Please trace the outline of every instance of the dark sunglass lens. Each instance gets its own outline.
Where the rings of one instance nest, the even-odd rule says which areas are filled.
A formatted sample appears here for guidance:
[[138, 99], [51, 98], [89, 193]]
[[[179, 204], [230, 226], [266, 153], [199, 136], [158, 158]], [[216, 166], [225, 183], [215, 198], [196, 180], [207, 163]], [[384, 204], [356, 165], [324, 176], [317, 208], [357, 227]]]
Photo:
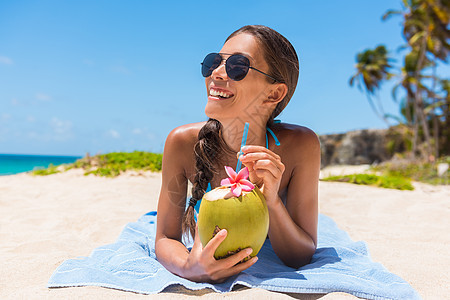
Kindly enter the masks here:
[[244, 56], [240, 55], [232, 55], [227, 59], [226, 64], [226, 69], [228, 77], [233, 80], [238, 81], [242, 80], [247, 75], [249, 68], [250, 63], [248, 59]]
[[213, 70], [217, 68], [220, 64], [222, 60], [221, 56], [219, 54], [215, 53], [209, 53], [205, 58], [202, 64], [202, 75], [205, 77], [207, 77], [211, 75]]

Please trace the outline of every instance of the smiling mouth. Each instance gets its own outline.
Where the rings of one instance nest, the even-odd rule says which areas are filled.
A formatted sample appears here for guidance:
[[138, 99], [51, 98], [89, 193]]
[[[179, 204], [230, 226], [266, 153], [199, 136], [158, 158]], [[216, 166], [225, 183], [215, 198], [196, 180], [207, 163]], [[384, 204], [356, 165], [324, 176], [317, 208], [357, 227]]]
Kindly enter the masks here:
[[217, 97], [220, 99], [228, 99], [234, 96], [232, 93], [225, 92], [220, 90], [210, 89], [210, 96]]

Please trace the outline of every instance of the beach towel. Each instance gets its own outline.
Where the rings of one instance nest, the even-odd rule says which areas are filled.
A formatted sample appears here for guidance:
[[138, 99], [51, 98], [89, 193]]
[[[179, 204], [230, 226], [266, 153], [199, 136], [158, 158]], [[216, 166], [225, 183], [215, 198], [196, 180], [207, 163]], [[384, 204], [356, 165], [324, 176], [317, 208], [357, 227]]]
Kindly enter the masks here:
[[309, 265], [296, 269], [285, 266], [274, 252], [268, 238], [258, 255], [258, 261], [248, 269], [220, 284], [200, 283], [193, 282], [175, 275], [168, 271], [157, 261], [155, 253], [156, 212], [151, 212], [144, 215], [136, 222], [127, 225], [115, 243], [96, 248], [89, 257], [65, 260], [55, 271], [48, 282], [48, 287], [98, 286], [145, 294], [155, 294], [172, 285], [181, 285], [192, 290], [208, 288], [220, 293], [231, 291], [235, 285], [240, 285], [280, 292], [299, 293], [318, 293], [345, 292], [361, 298], [374, 299], [421, 299], [412, 287], [400, 277], [390, 272], [381, 265], [371, 260], [365, 241], [352, 241], [346, 232], [338, 228], [332, 219], [324, 215], [319, 215], [318, 238], [318, 247]]

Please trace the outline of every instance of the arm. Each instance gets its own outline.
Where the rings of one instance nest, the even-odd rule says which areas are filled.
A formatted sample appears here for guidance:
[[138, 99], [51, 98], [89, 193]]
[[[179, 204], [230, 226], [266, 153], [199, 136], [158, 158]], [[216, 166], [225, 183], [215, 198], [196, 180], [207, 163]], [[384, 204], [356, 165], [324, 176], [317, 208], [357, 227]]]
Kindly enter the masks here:
[[[262, 179], [264, 192], [268, 206], [270, 222], [269, 235], [273, 249], [277, 255], [286, 265], [297, 268], [308, 263], [315, 251], [317, 240], [318, 196], [318, 180], [320, 168], [320, 144], [316, 135], [312, 132], [303, 130], [295, 133], [296, 136], [291, 140], [296, 141], [290, 148], [294, 159], [289, 159], [295, 164], [288, 184], [286, 207], [278, 195], [279, 186], [284, 169], [284, 165], [278, 155], [264, 148], [257, 150], [246, 150], [254, 153], [252, 157], [244, 158], [242, 162], [246, 161], [249, 165], [253, 164], [256, 170], [254, 175]], [[265, 152], [260, 155], [255, 151]]]
[[194, 281], [205, 282], [219, 282], [251, 266], [258, 259], [251, 259], [244, 263], [235, 265], [248, 255], [247, 249], [225, 259], [216, 261], [213, 255], [218, 246], [226, 237], [226, 229], [220, 232], [203, 248], [197, 233], [190, 253], [181, 242], [182, 234], [181, 224], [186, 202], [187, 180], [183, 165], [189, 162], [189, 157], [180, 154], [180, 149], [188, 151], [190, 135], [188, 129], [178, 128], [170, 132], [165, 145], [162, 166], [162, 185], [158, 204], [157, 225], [155, 244], [155, 250], [158, 261], [171, 272], [177, 275]]
[[155, 243], [155, 250], [158, 261], [165, 266], [168, 270], [177, 275], [182, 276], [184, 263], [187, 259], [189, 252], [185, 246], [181, 243], [181, 221], [184, 211], [186, 198], [187, 182], [184, 172], [182, 160], [182, 156], [176, 153], [176, 149], [182, 147], [184, 133], [174, 129], [167, 138], [164, 149], [162, 165], [162, 182], [157, 211], [157, 229]]

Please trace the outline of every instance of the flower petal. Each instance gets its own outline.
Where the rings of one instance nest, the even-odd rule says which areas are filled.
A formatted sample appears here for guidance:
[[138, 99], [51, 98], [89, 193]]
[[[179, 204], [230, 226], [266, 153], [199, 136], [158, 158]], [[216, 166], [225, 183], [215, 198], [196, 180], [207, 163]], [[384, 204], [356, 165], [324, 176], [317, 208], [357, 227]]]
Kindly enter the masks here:
[[244, 191], [250, 191], [254, 189], [255, 187], [250, 181], [243, 179], [239, 181], [239, 183]]
[[240, 184], [236, 184], [232, 186], [231, 189], [232, 193], [237, 197], [239, 197], [241, 195], [242, 191]]
[[235, 179], [237, 183], [239, 180], [246, 179], [247, 179], [249, 175], [249, 172], [247, 167], [245, 167], [241, 169], [237, 175], [236, 179]]
[[237, 175], [235, 171], [230, 167], [229, 166], [225, 166], [225, 170], [227, 174], [231, 180], [231, 182], [235, 182], [236, 180]]
[[241, 185], [241, 187], [242, 191], [249, 192], [253, 190], [251, 187], [245, 185]]
[[231, 178], [224, 178], [226, 179], [222, 179], [220, 184], [222, 185], [220, 186], [232, 186], [230, 185], [234, 184], [234, 182], [232, 183], [230, 179]]

